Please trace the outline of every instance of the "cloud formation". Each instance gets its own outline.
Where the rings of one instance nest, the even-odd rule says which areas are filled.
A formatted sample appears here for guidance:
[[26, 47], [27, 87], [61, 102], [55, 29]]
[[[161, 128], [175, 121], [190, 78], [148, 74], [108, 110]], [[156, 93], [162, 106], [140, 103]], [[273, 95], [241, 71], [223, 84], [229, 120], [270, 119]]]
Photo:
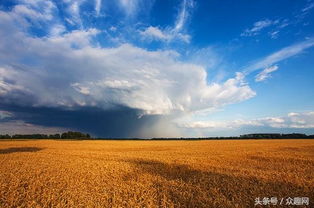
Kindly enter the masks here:
[[[97, 107], [78, 107], [74, 109], [55, 107], [43, 107], [26, 105], [2, 104], [0, 102], [0, 109], [3, 109], [10, 117], [3, 118], [0, 122], [0, 131], [2, 134], [4, 129], [6, 133], [17, 133], [14, 129], [16, 124], [19, 128], [19, 132], [22, 132], [24, 126], [28, 132], [33, 128], [35, 133], [42, 131], [50, 133], [49, 130], [53, 130], [53, 132], [62, 132], [69, 130], [88, 132], [94, 136], [98, 136], [115, 138], [126, 137], [149, 137], [154, 135], [144, 131], [145, 129], [149, 129], [155, 132], [154, 134], [159, 136], [174, 132], [157, 131], [161, 122], [164, 125], [169, 124], [167, 129], [171, 128], [171, 122], [167, 123], [165, 116], [145, 115], [139, 118], [141, 111], [122, 106], [115, 106], [107, 110]], [[47, 127], [46, 130], [42, 127]]]
[[67, 7], [67, 12], [69, 16], [70, 17], [66, 19], [69, 24], [74, 25], [79, 25], [77, 26], [82, 27], [82, 22], [80, 12], [80, 7], [83, 1], [84, 0], [65, 0], [64, 2], [66, 3]]
[[266, 28], [279, 23], [279, 21], [278, 20], [274, 20], [273, 22], [273, 20], [265, 19], [266, 20], [261, 20], [254, 23], [252, 28], [246, 29], [242, 34], [241, 32], [241, 36], [255, 36], [259, 34], [259, 32], [265, 28]]
[[182, 123], [177, 123], [181, 128], [200, 129], [236, 129], [249, 126], [261, 127], [282, 128], [290, 128], [299, 129], [314, 128], [314, 112], [304, 112], [300, 113], [292, 112], [285, 116], [279, 117], [268, 117], [249, 120], [245, 120], [221, 121], [197, 121]]
[[159, 27], [151, 26], [148, 27], [141, 31], [140, 32], [141, 36], [146, 40], [152, 41], [153, 40], [165, 41], [168, 42], [176, 40], [182, 41], [186, 43], [190, 43], [190, 35], [184, 32], [185, 26], [187, 22], [191, 12], [194, 7], [195, 3], [193, 0], [183, 0], [182, 3], [173, 27], [168, 27], [164, 29], [160, 29]]
[[312, 37], [308, 39], [301, 42], [296, 43], [281, 49], [263, 58], [244, 68], [243, 71], [244, 74], [248, 74], [254, 71], [264, 68], [266, 68], [288, 58], [292, 57], [301, 53], [305, 50], [314, 46], [314, 38]]
[[140, 33], [141, 35], [146, 38], [151, 39], [149, 38], [153, 39], [169, 41], [172, 38], [171, 35], [168, 34], [163, 31], [157, 27], [150, 26], [145, 29], [146, 30], [140, 31]]
[[1, 120], [12, 117], [13, 115], [11, 112], [5, 111], [0, 110], [0, 120]]
[[57, 127], [48, 127], [39, 125], [35, 125], [28, 123], [25, 122], [21, 120], [18, 120], [14, 121], [9, 121], [1, 122], [0, 125], [0, 130], [1, 134], [12, 134], [13, 131], [16, 134], [54, 134], [68, 131], [68, 129]]
[[100, 13], [101, 6], [102, 4], [102, 0], [95, 0], [95, 10], [97, 17]]
[[239, 74], [222, 84], [213, 83], [209, 85], [206, 80], [207, 72], [200, 66], [179, 61], [177, 52], [167, 50], [155, 51], [150, 51], [127, 44], [123, 44], [115, 48], [103, 48], [92, 45], [93, 37], [99, 33], [98, 29], [77, 30], [53, 37], [34, 38], [19, 30], [10, 13], [0, 12], [0, 25], [14, 30], [15, 36], [8, 35], [5, 30], [0, 32], [0, 41], [8, 44], [12, 47], [0, 46], [1, 53], [6, 55], [1, 57], [1, 95], [6, 102], [25, 102], [35, 106], [72, 107], [95, 106], [107, 109], [115, 105], [120, 105], [142, 110], [144, 114], [167, 114], [179, 111], [186, 112], [208, 108], [217, 107], [251, 98], [255, 94], [243, 80], [244, 77]]
[[127, 16], [129, 16], [133, 15], [137, 12], [138, 6], [140, 0], [119, 0], [120, 5], [121, 7], [125, 12]]
[[190, 15], [190, 11], [194, 6], [195, 2], [192, 0], [183, 0], [181, 7], [181, 9], [177, 17], [175, 25], [174, 30], [178, 32], [182, 30], [183, 29], [186, 22]]
[[271, 75], [270, 74], [275, 71], [278, 70], [278, 66], [277, 65], [273, 65], [275, 66], [268, 67], [263, 70], [263, 71], [256, 75], [255, 81], [258, 82], [264, 81], [265, 80], [271, 77]]
[[279, 34], [283, 29], [292, 24], [294, 24], [297, 22], [293, 22], [293, 21], [286, 18], [285, 19], [281, 18], [277, 19], [273, 19], [275, 20], [267, 19], [261, 20], [254, 23], [252, 27], [244, 30], [240, 35], [240, 36], [245, 37], [253, 37], [259, 35], [263, 30], [267, 30], [268, 28], [268, 34], [270, 37], [270, 38], [274, 39], [278, 38]]
[[301, 10], [303, 13], [307, 13], [314, 8], [314, 2], [310, 1], [309, 1], [307, 5]]

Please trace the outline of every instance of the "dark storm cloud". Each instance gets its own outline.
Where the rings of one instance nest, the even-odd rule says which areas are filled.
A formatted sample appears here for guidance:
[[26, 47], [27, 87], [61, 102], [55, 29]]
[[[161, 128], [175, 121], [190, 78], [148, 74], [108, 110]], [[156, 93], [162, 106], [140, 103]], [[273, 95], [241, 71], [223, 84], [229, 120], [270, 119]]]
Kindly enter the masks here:
[[82, 131], [87, 132], [95, 136], [102, 137], [134, 137], [138, 136], [141, 129], [154, 124], [158, 120], [158, 116], [145, 116], [139, 117], [140, 111], [126, 107], [121, 106], [117, 106], [113, 109], [109, 110], [105, 110], [91, 107], [85, 107], [73, 109], [48, 108], [46, 107], [32, 107], [0, 104], [0, 108], [13, 113], [14, 117], [8, 118], [5, 120], [11, 119], [22, 120], [30, 124], [51, 127], [57, 127]]

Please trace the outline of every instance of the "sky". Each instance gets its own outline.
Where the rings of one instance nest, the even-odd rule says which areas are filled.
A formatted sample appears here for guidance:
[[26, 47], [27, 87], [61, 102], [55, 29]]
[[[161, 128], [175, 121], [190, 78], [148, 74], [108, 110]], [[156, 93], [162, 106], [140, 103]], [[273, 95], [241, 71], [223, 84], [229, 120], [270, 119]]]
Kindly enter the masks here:
[[314, 0], [303, 0], [251, 1], [247, 0], [231, 1], [210, 0], [208, 1], [186, 0], [1, 0], [0, 5], [0, 134], [29, 133], [58, 133], [69, 130], [86, 132], [96, 137], [183, 137], [236, 136], [248, 133], [299, 133], [314, 134]]

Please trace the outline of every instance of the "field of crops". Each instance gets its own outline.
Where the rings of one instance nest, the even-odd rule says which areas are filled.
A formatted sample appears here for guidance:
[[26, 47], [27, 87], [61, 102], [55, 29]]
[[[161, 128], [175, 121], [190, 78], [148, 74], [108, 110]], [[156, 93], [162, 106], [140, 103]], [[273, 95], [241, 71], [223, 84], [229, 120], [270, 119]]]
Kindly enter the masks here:
[[314, 205], [314, 140], [236, 140], [214, 141], [66, 141], [44, 140], [25, 140], [23, 141], [0, 141], [0, 207], [224, 207], [254, 207], [256, 198], [265, 198], [277, 197], [279, 205], [281, 198], [284, 204], [289, 197], [309, 197], [309, 207]]

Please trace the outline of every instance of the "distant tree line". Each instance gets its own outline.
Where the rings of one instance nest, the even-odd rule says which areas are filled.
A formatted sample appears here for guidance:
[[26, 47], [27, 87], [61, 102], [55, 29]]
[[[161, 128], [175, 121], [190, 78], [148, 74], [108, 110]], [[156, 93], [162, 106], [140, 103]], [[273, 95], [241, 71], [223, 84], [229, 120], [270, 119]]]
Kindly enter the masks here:
[[258, 138], [267, 139], [286, 139], [291, 138], [296, 139], [301, 138], [299, 139], [306, 138], [314, 138], [314, 135], [309, 135], [297, 133], [287, 134], [277, 134], [274, 133], [270, 134], [250, 134], [240, 135], [240, 138], [247, 138], [260, 139]]
[[62, 133], [61, 135], [61, 139], [89, 139], [92, 137], [88, 134], [85, 134], [80, 132], [76, 132], [68, 131], [70, 132]]
[[[266, 133], [256, 133], [254, 134], [246, 134], [238, 136], [226, 137], [195, 137], [187, 138], [189, 137], [173, 138], [152, 138], [148, 140], [230, 140], [253, 139], [314, 139], [314, 135], [309, 135], [297, 133], [288, 134]], [[143, 140], [145, 139], [135, 138], [93, 138], [88, 134], [78, 132], [69, 131], [61, 134], [49, 134], [51, 135], [43, 134], [15, 134], [11, 136], [7, 134], [3, 135], [0, 134], [0, 139], [88, 139], [111, 140]]]
[[91, 135], [79, 132], [77, 132], [69, 131], [61, 134], [49, 134], [51, 135], [43, 134], [15, 134], [11, 136], [7, 134], [3, 135], [0, 134], [0, 139], [91, 139]]
[[257, 133], [253, 134], [246, 134], [238, 136], [226, 137], [208, 137], [188, 138], [152, 138], [152, 140], [230, 140], [249, 139], [314, 139], [314, 135], [309, 135], [297, 133], [288, 134], [270, 133]]

